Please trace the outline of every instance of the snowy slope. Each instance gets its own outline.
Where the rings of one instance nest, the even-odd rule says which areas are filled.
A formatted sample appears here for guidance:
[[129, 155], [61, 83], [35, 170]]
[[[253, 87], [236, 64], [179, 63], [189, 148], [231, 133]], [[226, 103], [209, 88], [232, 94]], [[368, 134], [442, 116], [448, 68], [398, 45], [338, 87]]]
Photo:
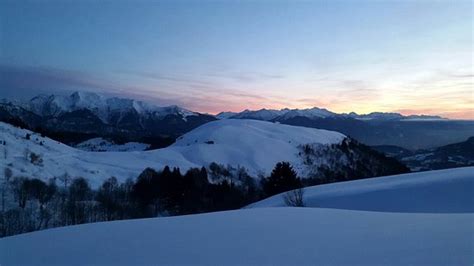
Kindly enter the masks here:
[[[0, 140], [5, 141], [7, 145], [0, 145], [1, 150], [6, 150], [6, 159], [0, 160], [0, 167], [10, 167], [16, 175], [20, 175], [45, 179], [59, 176], [67, 173], [71, 176], [81, 176], [89, 179], [93, 185], [99, 185], [104, 179], [114, 176], [120, 180], [137, 177], [139, 173], [148, 167], [159, 169], [167, 165], [171, 167], [178, 167], [183, 171], [191, 167], [207, 166], [213, 162], [225, 165], [241, 166], [247, 168], [250, 174], [256, 176], [260, 173], [269, 173], [278, 161], [290, 161], [298, 171], [303, 171], [303, 165], [298, 155], [297, 145], [310, 143], [323, 144], [339, 143], [346, 137], [340, 133], [309, 128], [289, 126], [254, 120], [221, 120], [208, 123], [184, 135], [172, 146], [162, 149], [140, 152], [87, 152], [72, 148], [47, 138], [43, 138], [35, 133], [29, 140], [25, 138], [26, 134], [31, 132], [19, 129], [4, 123], [0, 123]], [[32, 164], [24, 154], [32, 152], [39, 154], [44, 161], [40, 164]]]
[[[373, 211], [439, 213], [453, 213], [474, 212], [474, 167], [461, 168], [415, 173], [383, 177], [308, 187], [304, 189], [304, 202], [307, 207], [317, 207]], [[285, 206], [283, 195], [279, 194], [251, 205], [250, 208]]]
[[473, 214], [424, 214], [384, 213], [312, 208], [269, 208], [243, 210], [206, 214], [100, 223], [53, 229], [0, 239], [0, 259], [3, 266], [14, 265], [472, 265], [474, 256], [473, 241]]
[[326, 145], [334, 143], [339, 143], [346, 137], [338, 132], [290, 126], [260, 121], [248, 120], [223, 120], [208, 123], [186, 134], [177, 140], [172, 149], [179, 151], [187, 160], [199, 165], [206, 165], [214, 161], [224, 164], [239, 165], [251, 170], [252, 173], [269, 173], [278, 161], [290, 161], [296, 169], [302, 171], [303, 166], [298, 157], [298, 150], [296, 146], [309, 143], [316, 143]]

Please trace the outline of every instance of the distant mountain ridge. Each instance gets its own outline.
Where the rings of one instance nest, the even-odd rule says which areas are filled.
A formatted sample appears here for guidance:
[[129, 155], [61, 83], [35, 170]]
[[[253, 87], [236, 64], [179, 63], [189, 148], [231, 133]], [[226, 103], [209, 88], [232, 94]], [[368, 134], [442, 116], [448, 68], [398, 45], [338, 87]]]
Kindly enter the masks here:
[[98, 137], [111, 138], [118, 142], [137, 141], [147, 143], [157, 147], [166, 146], [173, 142], [175, 138], [207, 122], [216, 120], [213, 116], [190, 111], [177, 106], [160, 107], [146, 102], [130, 99], [114, 97], [106, 97], [95, 93], [85, 92], [75, 92], [68, 96], [56, 95], [39, 95], [26, 102], [10, 101], [5, 99], [0, 101], [0, 121], [7, 122], [23, 126], [30, 129], [41, 132], [68, 144], [74, 144], [92, 138]]
[[410, 115], [406, 116], [399, 113], [389, 112], [374, 112], [367, 114], [358, 114], [354, 112], [348, 113], [338, 113], [332, 112], [324, 108], [312, 107], [314, 108], [300, 109], [290, 109], [286, 108], [278, 110], [276, 109], [245, 110], [241, 112], [222, 112], [216, 115], [217, 118], [222, 119], [234, 118], [237, 119], [256, 119], [269, 121], [272, 120], [283, 120], [297, 117], [318, 118], [352, 118], [362, 120], [409, 120], [413, 119], [440, 120], [448, 120], [440, 116], [426, 115]]

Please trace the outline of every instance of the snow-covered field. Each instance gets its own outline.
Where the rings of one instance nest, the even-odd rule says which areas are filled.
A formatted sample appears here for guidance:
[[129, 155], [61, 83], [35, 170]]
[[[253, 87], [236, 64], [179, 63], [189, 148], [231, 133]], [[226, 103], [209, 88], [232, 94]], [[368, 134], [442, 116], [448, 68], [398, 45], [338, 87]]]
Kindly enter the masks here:
[[[7, 145], [0, 145], [0, 167], [10, 167], [16, 175], [46, 179], [60, 176], [66, 173], [73, 177], [79, 176], [88, 178], [93, 186], [100, 185], [104, 179], [114, 176], [120, 180], [137, 177], [145, 168], [150, 167], [159, 169], [167, 165], [171, 167], [178, 167], [183, 171], [193, 167], [208, 166], [212, 161], [220, 164], [245, 167], [253, 176], [263, 173], [268, 174], [278, 161], [287, 161], [292, 163], [297, 171], [302, 171], [302, 161], [298, 156], [297, 145], [313, 143], [322, 144], [339, 143], [346, 137], [339, 133], [330, 131], [276, 124], [269, 122], [250, 120], [234, 120], [230, 119], [211, 122], [199, 127], [183, 136], [169, 147], [152, 151], [134, 152], [88, 152], [76, 149], [47, 138], [43, 138], [26, 130], [22, 130], [4, 123], [0, 123], [0, 141], [5, 141]], [[42, 162], [34, 164], [28, 160], [26, 154], [32, 152], [41, 156]], [[30, 140], [25, 138], [27, 132], [31, 134]]]
[[[304, 204], [309, 207], [316, 207], [387, 212], [434, 213], [474, 213], [474, 167], [461, 168], [413, 173], [352, 181], [304, 188]], [[274, 207], [285, 206], [283, 195], [279, 194], [248, 206], [248, 208], [263, 207]]]
[[101, 223], [59, 228], [0, 239], [0, 258], [2, 266], [15, 265], [472, 265], [473, 257], [472, 214], [420, 214], [386, 213], [310, 208], [270, 208], [243, 210], [187, 216]]
[[[281, 195], [262, 201], [247, 209], [206, 214], [100, 223], [47, 230], [0, 239], [0, 264], [5, 265], [327, 265], [472, 265], [474, 261], [474, 220], [472, 195], [474, 195], [474, 167], [369, 179], [308, 188], [305, 197], [308, 208], [266, 207], [264, 206], [282, 206]], [[315, 206], [331, 207], [321, 209]]]

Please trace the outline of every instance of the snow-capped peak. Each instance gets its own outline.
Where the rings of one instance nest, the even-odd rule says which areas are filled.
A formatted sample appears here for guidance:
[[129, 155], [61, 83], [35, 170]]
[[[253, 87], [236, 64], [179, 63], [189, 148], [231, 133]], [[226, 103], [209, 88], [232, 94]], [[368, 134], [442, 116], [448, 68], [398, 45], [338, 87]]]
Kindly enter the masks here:
[[113, 97], [108, 97], [98, 94], [90, 92], [83, 92], [76, 91], [68, 96], [60, 95], [39, 95], [31, 99], [25, 106], [31, 111], [41, 116], [57, 116], [63, 113], [79, 110], [86, 109], [98, 116], [102, 121], [107, 122], [113, 112], [125, 113], [131, 111], [141, 115], [154, 116], [163, 117], [170, 114], [175, 114], [183, 117], [183, 119], [189, 116], [198, 114], [175, 105], [165, 107], [161, 107], [145, 102], [132, 99]]
[[312, 107], [314, 108], [302, 109], [290, 109], [286, 108], [278, 110], [274, 109], [262, 109], [253, 111], [247, 109], [239, 113], [227, 112], [222, 112], [216, 116], [221, 119], [232, 118], [246, 118], [262, 120], [270, 121], [279, 118], [286, 119], [295, 117], [300, 116], [312, 118], [315, 117], [322, 117], [320, 118], [328, 117], [336, 115], [335, 113], [331, 112], [326, 109], [322, 108]]
[[329, 117], [336, 115], [335, 113], [331, 112], [326, 109], [322, 108], [315, 107], [308, 109], [295, 109], [287, 111], [282, 117], [282, 118], [286, 119], [295, 117], [299, 116], [303, 117], [307, 117], [311, 118], [316, 117], [322, 118]]

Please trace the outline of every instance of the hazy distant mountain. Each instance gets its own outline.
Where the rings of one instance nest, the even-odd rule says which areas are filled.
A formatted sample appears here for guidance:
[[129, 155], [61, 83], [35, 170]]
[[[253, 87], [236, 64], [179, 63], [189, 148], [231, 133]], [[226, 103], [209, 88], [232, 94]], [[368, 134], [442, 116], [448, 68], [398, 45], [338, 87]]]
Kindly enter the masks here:
[[407, 165], [411, 170], [416, 171], [434, 170], [458, 167], [474, 166], [474, 137], [471, 137], [465, 141], [425, 150], [410, 151], [410, 150], [395, 146], [373, 146], [373, 148], [386, 155], [397, 159]]
[[413, 150], [431, 148], [462, 141], [474, 135], [474, 121], [449, 120], [438, 116], [418, 115], [405, 116], [397, 113], [385, 113], [377, 112], [361, 115], [355, 113], [339, 114], [320, 108], [312, 108], [310, 109], [290, 109], [272, 110], [264, 109], [253, 111], [248, 110], [238, 113], [225, 112], [215, 116], [221, 119], [253, 119], [269, 121], [292, 125], [310, 127], [337, 131], [352, 137], [365, 144], [370, 145], [393, 145]]
[[21, 125], [34, 130], [43, 132], [48, 135], [69, 144], [86, 140], [95, 137], [111, 138], [118, 142], [139, 141], [157, 146], [165, 146], [173, 141], [177, 137], [205, 123], [216, 119], [212, 116], [193, 112], [176, 106], [160, 107], [140, 101], [115, 97], [109, 98], [93, 93], [75, 92], [69, 96], [51, 95], [39, 95], [27, 102], [20, 102], [4, 100], [0, 101], [0, 121], [8, 122]]
[[278, 121], [297, 117], [316, 118], [352, 118], [360, 120], [447, 120], [439, 116], [421, 115], [411, 115], [407, 116], [397, 113], [375, 112], [367, 114], [362, 114], [360, 115], [354, 112], [348, 113], [342, 113], [340, 114], [332, 112], [324, 108], [312, 107], [314, 108], [302, 109], [289, 109], [287, 108], [278, 110], [274, 109], [246, 110], [239, 113], [233, 112], [222, 112], [215, 116], [220, 119], [234, 118], [235, 119], [249, 119], [268, 120], [266, 121], [274, 120]]
[[269, 109], [262, 109], [254, 111], [249, 110], [245, 110], [239, 113], [229, 112], [223, 112], [216, 115], [217, 118], [222, 119], [232, 118], [237, 119], [251, 119], [264, 120], [269, 121], [277, 119], [286, 119], [300, 116], [309, 118], [320, 117], [320, 118], [337, 116], [338, 114], [329, 111], [325, 109], [315, 107], [310, 109], [289, 109], [287, 108], [279, 110]]

